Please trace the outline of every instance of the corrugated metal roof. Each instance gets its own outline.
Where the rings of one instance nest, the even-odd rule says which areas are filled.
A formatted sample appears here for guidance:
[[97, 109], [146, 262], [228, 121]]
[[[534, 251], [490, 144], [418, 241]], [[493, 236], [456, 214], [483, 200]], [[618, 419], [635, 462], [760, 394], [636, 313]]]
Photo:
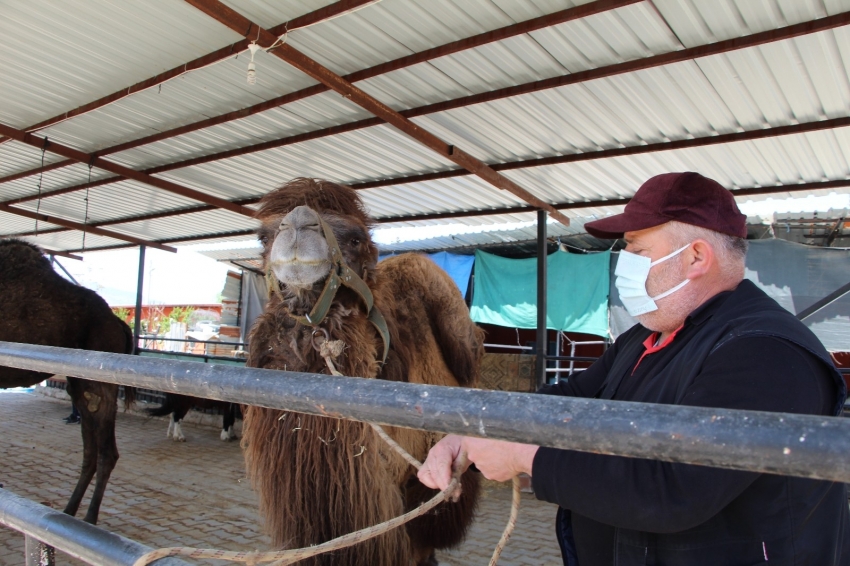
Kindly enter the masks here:
[[[850, 116], [850, 27], [846, 26], [776, 42], [417, 117], [414, 122], [490, 164], [711, 136]], [[729, 0], [718, 3], [695, 3], [688, 0], [653, 0], [619, 8], [451, 54], [359, 82], [358, 86], [393, 108], [402, 110], [739, 37], [850, 11], [850, 0]], [[0, 123], [23, 128], [70, 110], [243, 39], [181, 0], [110, 2], [71, 0], [61, 5], [15, 0], [0, 8]], [[647, 176], [671, 170], [697, 170], [732, 188], [850, 179], [850, 141], [847, 127], [782, 137], [514, 170], [502, 173], [550, 203], [593, 202], [629, 197]], [[582, 3], [555, 0], [386, 0], [288, 34], [287, 42], [342, 75]], [[38, 134], [85, 151], [94, 151], [237, 110], [316, 84], [314, 80], [267, 53], [256, 55], [258, 83], [246, 84], [247, 56], [233, 57], [41, 130]], [[163, 173], [156, 176], [229, 200], [258, 197], [295, 176], [313, 176], [354, 183], [455, 169], [455, 165], [385, 124]], [[232, 212], [212, 211], [118, 224], [109, 221], [198, 206], [199, 202], [130, 180], [91, 189], [86, 213], [85, 193], [75, 192], [15, 205], [76, 222], [109, 222], [106, 228], [153, 241], [251, 230], [257, 223]], [[335, 93], [327, 92], [254, 115], [121, 152], [107, 158], [139, 170], [370, 118], [371, 114]], [[523, 201], [470, 175], [362, 190], [361, 195], [374, 217], [387, 218], [522, 206]], [[277, 3], [259, 0], [232, 0], [226, 3], [267, 28], [329, 4], [327, 0]], [[41, 150], [9, 141], [0, 146], [0, 178], [39, 166]], [[426, 243], [429, 249], [533, 238], [533, 228], [515, 233], [489, 231]], [[42, 193], [87, 182], [90, 172], [84, 163], [43, 173]], [[448, 222], [471, 226], [505, 225], [534, 215], [520, 214], [409, 222], [402, 225], [432, 225]], [[38, 193], [39, 175], [0, 184], [0, 202]], [[601, 207], [566, 211], [575, 222], [560, 235], [581, 238], [583, 220], [620, 209]], [[54, 249], [79, 249], [80, 231], [40, 235], [37, 240]], [[3, 213], [0, 235], [31, 231], [34, 221]], [[111, 175], [93, 170], [92, 181]], [[62, 159], [47, 153], [46, 165]], [[103, 246], [122, 242], [104, 237]]]

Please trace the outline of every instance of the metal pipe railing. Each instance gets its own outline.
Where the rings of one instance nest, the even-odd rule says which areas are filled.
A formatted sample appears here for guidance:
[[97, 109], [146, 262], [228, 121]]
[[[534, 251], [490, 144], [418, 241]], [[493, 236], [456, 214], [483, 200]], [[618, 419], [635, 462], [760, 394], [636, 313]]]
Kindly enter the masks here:
[[[4, 489], [0, 489], [0, 524], [20, 532], [26, 536], [28, 550], [35, 551], [35, 540], [39, 541], [84, 562], [101, 566], [131, 566], [141, 556], [154, 549], [132, 540], [107, 531], [58, 511], [31, 501]], [[166, 558], [155, 562], [156, 566], [190, 566], [187, 562], [174, 558]], [[24, 562], [23, 555], [20, 562]]]
[[0, 342], [0, 365], [88, 378], [113, 383], [264, 407], [441, 432], [454, 433], [599, 453], [850, 482], [850, 419], [817, 416], [640, 403], [446, 387], [177, 361], [4, 342]]

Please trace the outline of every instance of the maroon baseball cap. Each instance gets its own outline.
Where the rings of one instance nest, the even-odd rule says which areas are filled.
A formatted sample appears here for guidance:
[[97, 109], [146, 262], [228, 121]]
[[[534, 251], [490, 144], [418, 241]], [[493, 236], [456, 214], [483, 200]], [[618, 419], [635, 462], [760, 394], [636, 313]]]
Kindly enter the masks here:
[[741, 213], [731, 192], [715, 181], [695, 172], [661, 174], [651, 178], [642, 185], [626, 206], [623, 213], [586, 223], [585, 227], [588, 233], [598, 238], [609, 239], [621, 238], [625, 232], [636, 231], [653, 227], [672, 221], [676, 221], [705, 228], [726, 234], [743, 238], [747, 237], [746, 215]]

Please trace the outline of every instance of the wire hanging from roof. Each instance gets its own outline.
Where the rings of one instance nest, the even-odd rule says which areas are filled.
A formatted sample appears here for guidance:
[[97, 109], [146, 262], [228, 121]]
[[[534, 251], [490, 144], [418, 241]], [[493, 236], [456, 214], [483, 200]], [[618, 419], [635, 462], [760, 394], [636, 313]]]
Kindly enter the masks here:
[[81, 244], [82, 251], [85, 251], [85, 245], [87, 230], [89, 206], [89, 194], [90, 188], [93, 163], [95, 156], [92, 156], [89, 162], [88, 167], [88, 181], [84, 200], [85, 204], [84, 221], [83, 225], [82, 246]]
[[34, 233], [35, 238], [38, 236], [38, 217], [40, 209], [41, 199], [42, 182], [44, 170], [44, 161], [46, 150], [49, 144], [47, 137], [45, 137], [44, 142], [42, 146], [41, 161], [38, 184], [38, 197], [37, 202]]

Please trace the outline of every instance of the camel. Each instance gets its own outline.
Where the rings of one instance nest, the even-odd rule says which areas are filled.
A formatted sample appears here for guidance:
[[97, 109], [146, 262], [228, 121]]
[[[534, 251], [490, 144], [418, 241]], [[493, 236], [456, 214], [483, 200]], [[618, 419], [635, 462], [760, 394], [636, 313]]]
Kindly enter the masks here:
[[[247, 366], [300, 372], [331, 373], [330, 367], [318, 350], [322, 343], [341, 345], [327, 358], [345, 376], [450, 386], [476, 386], [483, 349], [483, 332], [472, 323], [464, 301], [452, 279], [427, 258], [416, 254], [401, 254], [377, 264], [377, 249], [369, 235], [370, 221], [360, 199], [352, 188], [322, 180], [298, 178], [262, 198], [257, 216], [263, 223], [259, 231], [271, 300], [251, 331]], [[274, 545], [288, 549], [309, 546], [388, 520], [418, 506], [437, 494], [419, 483], [414, 468], [393, 452], [366, 423], [246, 406], [242, 441], [248, 474], [259, 497], [261, 514]], [[432, 512], [386, 534], [348, 548], [306, 560], [301, 564], [347, 566], [404, 566], [435, 564], [434, 550], [457, 546], [463, 539], [474, 515], [479, 489], [479, 474], [467, 471], [461, 478], [462, 494], [457, 502], [444, 502]], [[420, 462], [441, 434], [386, 426], [386, 432]]]
[[[22, 240], [9, 239], [0, 241], [0, 340], [5, 341], [128, 354], [133, 352], [132, 333], [128, 325], [114, 315], [107, 303], [93, 291], [73, 284], [57, 274], [39, 248]], [[96, 476], [94, 490], [84, 521], [96, 524], [106, 485], [119, 457], [115, 436], [115, 426], [119, 386], [68, 376], [67, 391], [80, 414], [83, 443], [83, 461], [79, 480], [63, 512], [74, 516], [91, 481]], [[28, 387], [47, 379], [51, 374], [0, 366], [0, 388]], [[135, 393], [134, 388], [125, 388], [125, 408], [132, 404]]]

